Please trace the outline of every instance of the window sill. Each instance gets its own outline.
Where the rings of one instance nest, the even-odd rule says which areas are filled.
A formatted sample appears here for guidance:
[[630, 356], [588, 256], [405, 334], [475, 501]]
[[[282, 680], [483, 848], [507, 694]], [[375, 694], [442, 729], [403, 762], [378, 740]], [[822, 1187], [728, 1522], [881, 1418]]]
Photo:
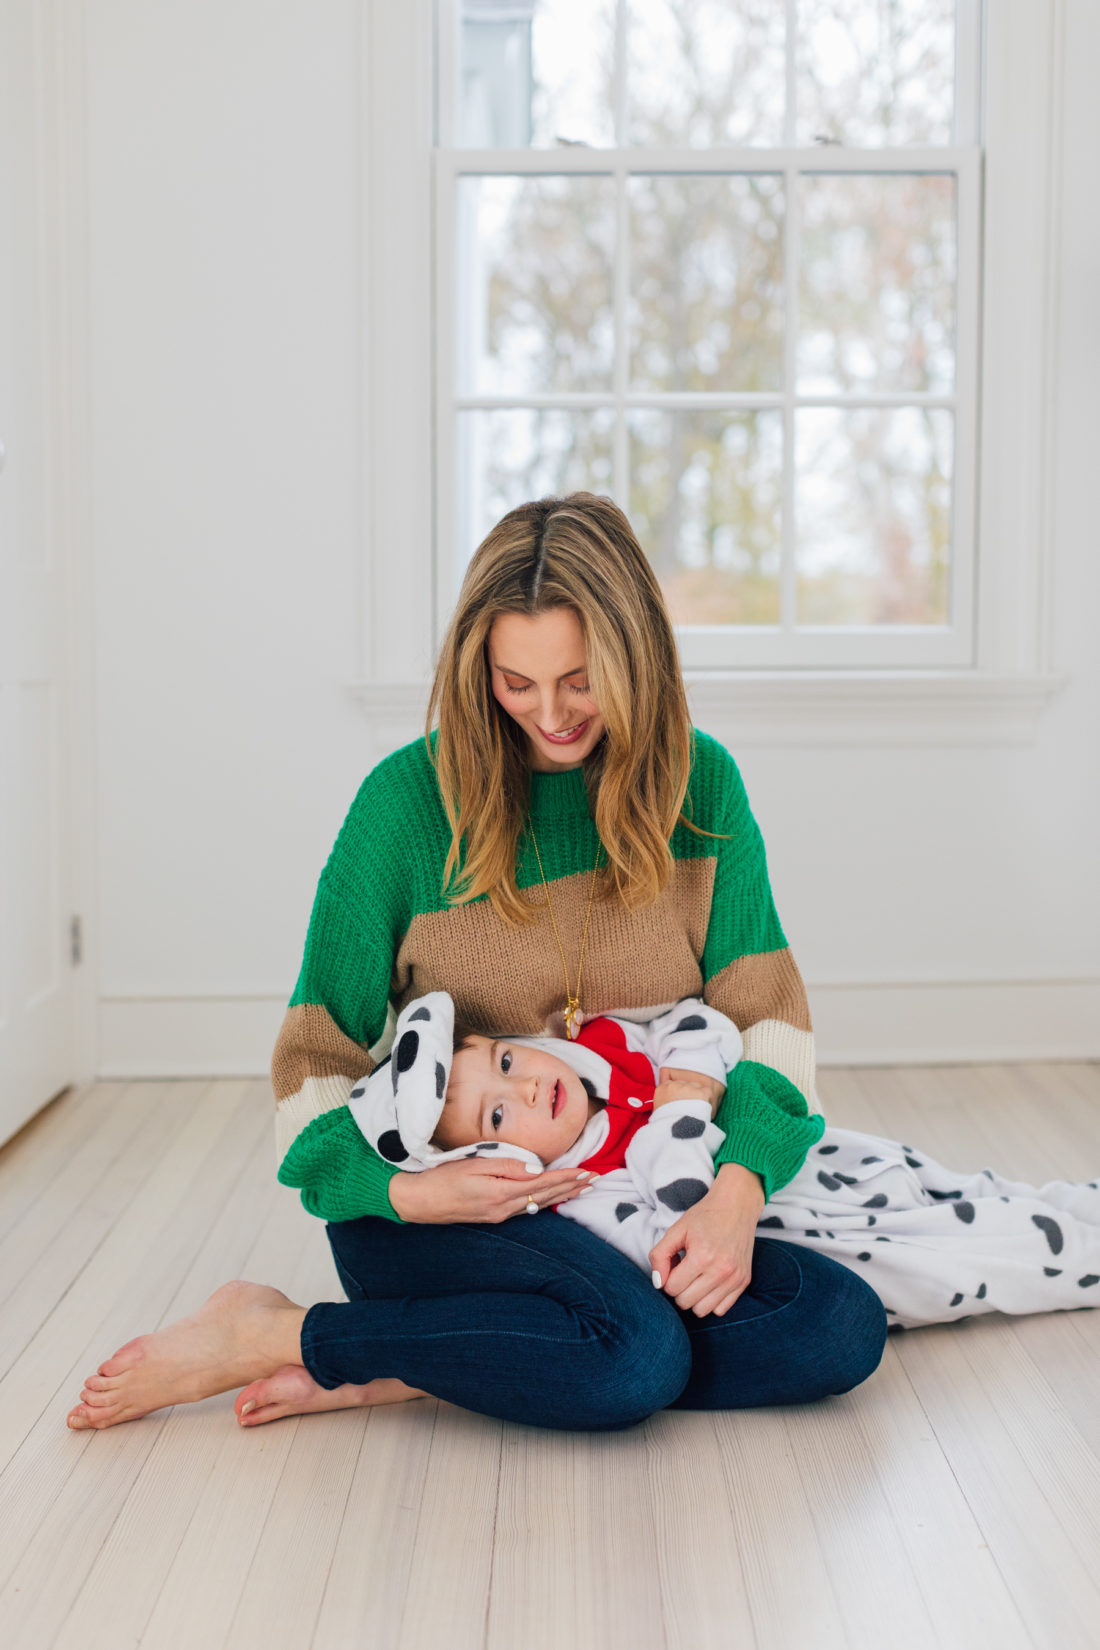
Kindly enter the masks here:
[[[1040, 716], [1064, 685], [1066, 677], [1050, 674], [1016, 675], [961, 671], [879, 671], [719, 672], [685, 671], [684, 677], [694, 721], [730, 747], [957, 746], [1027, 745], [1034, 741]], [[380, 755], [422, 734], [429, 689], [425, 682], [348, 681], [348, 691], [370, 721]]]
[[881, 671], [727, 672], [685, 672], [689, 701], [696, 724], [737, 745], [821, 746], [956, 746], [1027, 745], [1034, 741], [1040, 716], [1067, 679], [1053, 674], [1017, 675], [962, 671]]

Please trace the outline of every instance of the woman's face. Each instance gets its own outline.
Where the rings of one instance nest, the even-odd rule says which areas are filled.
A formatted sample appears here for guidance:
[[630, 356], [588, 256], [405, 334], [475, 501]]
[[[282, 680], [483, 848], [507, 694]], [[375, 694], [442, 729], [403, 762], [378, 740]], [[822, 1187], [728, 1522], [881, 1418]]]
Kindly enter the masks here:
[[558, 607], [537, 615], [501, 614], [493, 621], [488, 638], [488, 658], [493, 695], [526, 734], [531, 768], [546, 772], [578, 767], [592, 752], [604, 732], [604, 724], [589, 691], [585, 645], [579, 618], [571, 607]]

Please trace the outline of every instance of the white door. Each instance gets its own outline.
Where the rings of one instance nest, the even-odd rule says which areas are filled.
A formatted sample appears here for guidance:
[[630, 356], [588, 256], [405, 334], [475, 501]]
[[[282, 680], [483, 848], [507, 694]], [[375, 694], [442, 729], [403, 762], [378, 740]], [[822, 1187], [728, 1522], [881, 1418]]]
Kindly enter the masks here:
[[71, 874], [68, 830], [67, 690], [63, 593], [49, 497], [47, 439], [49, 413], [41, 246], [47, 203], [41, 199], [40, 84], [34, 0], [4, 0], [0, 7], [0, 438], [5, 450], [0, 479], [0, 1140], [6, 1139], [74, 1077], [75, 1069]]

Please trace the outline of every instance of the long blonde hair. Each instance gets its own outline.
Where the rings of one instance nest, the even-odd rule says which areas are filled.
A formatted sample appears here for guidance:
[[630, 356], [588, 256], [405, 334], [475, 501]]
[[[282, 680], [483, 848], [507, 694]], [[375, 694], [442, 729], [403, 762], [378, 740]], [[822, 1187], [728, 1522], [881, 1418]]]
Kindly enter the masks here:
[[[444, 895], [453, 906], [486, 894], [503, 920], [519, 925], [536, 921], [536, 912], [520, 898], [515, 877], [516, 850], [527, 809], [530, 770], [525, 735], [493, 695], [487, 650], [490, 628], [501, 613], [533, 616], [563, 606], [576, 612], [584, 636], [589, 680], [606, 732], [584, 765], [589, 804], [608, 862], [599, 875], [597, 898], [618, 894], [629, 911], [651, 904], [660, 896], [671, 874], [670, 837], [678, 822], [705, 836], [682, 812], [694, 756], [694, 738], [673, 630], [658, 582], [624, 514], [610, 499], [580, 492], [526, 503], [508, 512], [483, 540], [468, 566], [456, 608], [440, 651], [424, 728], [427, 744], [438, 711], [438, 733], [433, 761], [452, 836], [443, 876]], [[463, 838], [467, 848], [460, 878], [456, 878]]]

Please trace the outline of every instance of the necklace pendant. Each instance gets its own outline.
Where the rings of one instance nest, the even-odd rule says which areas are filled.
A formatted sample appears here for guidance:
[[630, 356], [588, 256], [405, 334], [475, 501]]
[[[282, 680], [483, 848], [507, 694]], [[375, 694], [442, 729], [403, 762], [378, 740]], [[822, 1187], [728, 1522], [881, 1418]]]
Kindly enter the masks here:
[[579, 1000], [575, 998], [569, 998], [563, 1012], [567, 1033], [568, 1040], [575, 1040], [580, 1026], [584, 1020], [584, 1016], [580, 1009]]

